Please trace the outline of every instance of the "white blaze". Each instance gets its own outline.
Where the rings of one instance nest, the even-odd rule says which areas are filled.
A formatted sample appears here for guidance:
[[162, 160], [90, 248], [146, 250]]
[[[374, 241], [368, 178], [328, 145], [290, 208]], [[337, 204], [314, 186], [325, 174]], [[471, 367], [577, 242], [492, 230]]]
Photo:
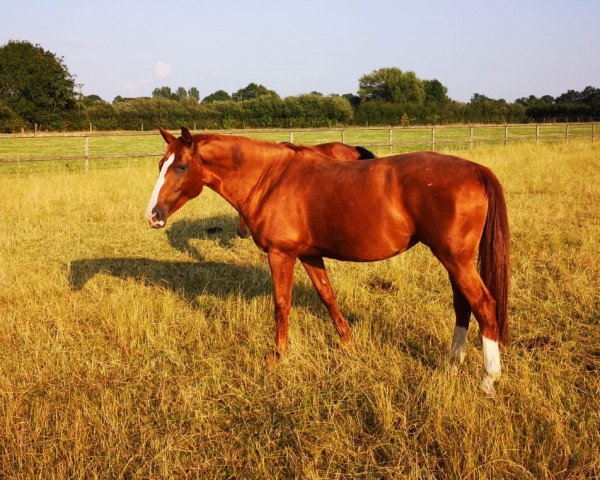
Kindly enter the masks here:
[[[153, 223], [153, 217], [152, 212], [155, 207], [156, 206], [161, 189], [164, 184], [167, 170], [174, 161], [175, 155], [171, 154], [164, 162], [155, 185], [145, 212], [145, 215], [149, 222]], [[159, 222], [164, 224], [164, 221]]]

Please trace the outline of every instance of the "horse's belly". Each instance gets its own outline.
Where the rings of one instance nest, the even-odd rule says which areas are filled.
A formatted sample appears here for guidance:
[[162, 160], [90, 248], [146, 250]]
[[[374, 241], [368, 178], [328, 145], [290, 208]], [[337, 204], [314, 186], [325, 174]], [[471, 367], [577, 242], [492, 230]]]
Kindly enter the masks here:
[[366, 224], [357, 223], [353, 228], [333, 228], [315, 238], [314, 247], [322, 252], [323, 256], [342, 260], [357, 261], [376, 261], [386, 259], [405, 251], [414, 243], [411, 233], [401, 225], [391, 228], [383, 228]]

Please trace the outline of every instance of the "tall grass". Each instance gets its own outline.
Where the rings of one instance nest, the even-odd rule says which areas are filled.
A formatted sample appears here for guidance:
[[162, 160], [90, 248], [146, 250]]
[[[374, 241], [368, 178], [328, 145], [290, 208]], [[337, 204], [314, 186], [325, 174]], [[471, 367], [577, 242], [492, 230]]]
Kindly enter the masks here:
[[0, 176], [0, 210], [5, 216], [0, 235], [0, 478], [415, 478], [597, 478], [600, 473], [600, 147], [575, 141], [566, 145], [526, 145], [480, 148], [461, 153], [494, 169], [506, 189], [512, 235], [511, 345], [503, 354], [504, 373], [494, 400], [478, 392], [482, 358], [475, 321], [470, 329], [466, 363], [457, 374], [447, 367], [453, 320], [450, 286], [443, 268], [422, 245], [388, 261], [370, 264], [327, 262], [339, 304], [351, 323], [357, 351], [350, 353], [339, 347], [333, 327], [301, 267], [296, 270], [290, 332], [290, 352], [273, 370], [266, 370], [262, 359], [273, 343], [273, 310], [266, 257], [250, 241], [235, 238], [235, 212], [221, 199], [208, 190], [176, 214], [166, 231], [150, 231], [141, 215], [157, 175], [156, 165], [134, 164], [117, 169]]

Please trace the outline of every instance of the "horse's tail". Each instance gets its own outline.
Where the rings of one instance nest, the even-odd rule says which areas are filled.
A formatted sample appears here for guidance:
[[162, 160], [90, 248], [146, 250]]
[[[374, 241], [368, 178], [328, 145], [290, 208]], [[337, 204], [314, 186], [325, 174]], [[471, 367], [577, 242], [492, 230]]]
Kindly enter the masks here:
[[377, 158], [375, 154], [369, 150], [361, 146], [354, 146], [355, 150], [360, 154], [359, 159], [359, 160], [368, 159], [372, 159]]
[[498, 329], [500, 345], [504, 346], [508, 345], [509, 337], [507, 312], [508, 294], [510, 280], [509, 243], [509, 230], [506, 203], [502, 187], [496, 176], [488, 168], [481, 168], [480, 180], [484, 187], [488, 200], [488, 209], [484, 228], [479, 247], [479, 256], [478, 263], [480, 275], [483, 281], [496, 301], [496, 318]]

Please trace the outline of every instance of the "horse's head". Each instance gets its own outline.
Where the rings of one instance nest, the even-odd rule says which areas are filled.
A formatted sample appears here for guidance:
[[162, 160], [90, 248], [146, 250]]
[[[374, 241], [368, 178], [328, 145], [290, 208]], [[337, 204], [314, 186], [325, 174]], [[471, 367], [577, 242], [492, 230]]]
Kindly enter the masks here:
[[165, 154], [159, 164], [159, 176], [149, 201], [145, 214], [151, 227], [156, 228], [161, 228], [165, 226], [168, 217], [170, 216], [187, 202], [200, 194], [203, 188], [201, 159], [195, 150], [197, 146], [187, 127], [181, 127], [181, 137], [177, 138], [167, 131], [159, 127], [161, 133], [168, 146]]

